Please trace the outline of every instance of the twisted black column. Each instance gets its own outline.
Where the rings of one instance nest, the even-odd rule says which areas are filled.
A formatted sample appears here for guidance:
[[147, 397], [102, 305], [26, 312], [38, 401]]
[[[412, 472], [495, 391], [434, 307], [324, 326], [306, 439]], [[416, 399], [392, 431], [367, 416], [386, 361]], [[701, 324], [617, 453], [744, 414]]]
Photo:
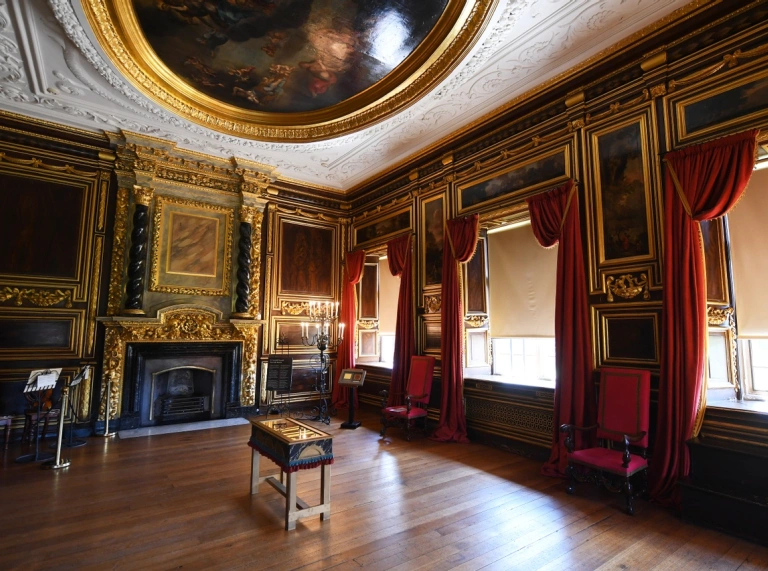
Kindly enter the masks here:
[[245, 221], [241, 221], [239, 226], [238, 259], [237, 281], [236, 290], [237, 297], [235, 307], [236, 316], [251, 317], [248, 313], [250, 296], [251, 265], [252, 261], [251, 253], [252, 245], [252, 223]]
[[127, 277], [125, 309], [127, 313], [138, 313], [143, 314], [142, 303], [146, 265], [149, 212], [148, 206], [139, 203], [135, 205], [131, 238], [131, 248], [129, 254], [129, 263]]

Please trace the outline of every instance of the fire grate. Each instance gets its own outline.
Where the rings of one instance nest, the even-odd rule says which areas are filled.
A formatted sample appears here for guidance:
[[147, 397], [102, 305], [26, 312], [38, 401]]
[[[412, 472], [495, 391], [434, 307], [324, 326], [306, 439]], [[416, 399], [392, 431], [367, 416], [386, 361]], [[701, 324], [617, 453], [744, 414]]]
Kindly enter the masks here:
[[162, 417], [166, 419], [174, 417], [191, 415], [208, 412], [210, 409], [210, 396], [165, 396], [160, 399], [162, 404]]

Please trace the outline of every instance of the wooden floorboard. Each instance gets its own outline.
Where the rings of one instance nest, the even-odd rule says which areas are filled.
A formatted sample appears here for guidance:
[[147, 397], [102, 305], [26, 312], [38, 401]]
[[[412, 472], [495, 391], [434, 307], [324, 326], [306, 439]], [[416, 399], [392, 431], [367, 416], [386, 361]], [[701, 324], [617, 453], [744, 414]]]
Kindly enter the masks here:
[[[768, 568], [768, 548], [686, 523], [667, 510], [639, 500], [634, 518], [624, 514], [622, 497], [582, 485], [575, 496], [566, 495], [563, 481], [541, 476], [538, 462], [479, 444], [442, 444], [417, 436], [409, 444], [400, 432], [391, 428], [386, 439], [379, 439], [377, 418], [363, 412], [363, 427], [353, 431], [339, 430], [340, 418], [324, 429], [335, 435], [331, 491], [332, 517], [323, 523], [316, 517], [300, 520], [295, 531], [283, 530], [284, 499], [272, 488], [263, 483], [257, 496], [250, 496], [250, 426], [237, 426], [122, 440], [91, 438], [85, 447], [64, 451], [73, 464], [62, 471], [44, 471], [38, 465], [13, 463], [14, 458], [29, 450], [18, 444], [4, 453], [0, 475], [0, 569], [117, 569], [338, 570], [441, 570], [704, 569], [749, 571]], [[320, 469], [299, 472], [298, 495], [311, 504], [319, 503]], [[261, 461], [261, 474], [277, 472], [271, 461]]]

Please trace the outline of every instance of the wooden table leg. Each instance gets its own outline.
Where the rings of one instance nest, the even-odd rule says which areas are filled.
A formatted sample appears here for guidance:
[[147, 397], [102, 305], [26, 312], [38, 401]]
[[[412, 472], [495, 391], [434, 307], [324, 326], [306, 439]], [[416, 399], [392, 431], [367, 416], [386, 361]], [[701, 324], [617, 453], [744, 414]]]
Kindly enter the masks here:
[[322, 466], [321, 481], [321, 505], [326, 506], [328, 510], [321, 513], [321, 522], [330, 519], [330, 497], [331, 475], [331, 464], [325, 464]]
[[251, 495], [255, 495], [258, 494], [259, 481], [260, 459], [260, 454], [254, 449], [252, 449], [252, 455], [251, 478]]
[[294, 530], [296, 526], [297, 496], [297, 472], [291, 472], [287, 474], [286, 492], [285, 529], [288, 530]]

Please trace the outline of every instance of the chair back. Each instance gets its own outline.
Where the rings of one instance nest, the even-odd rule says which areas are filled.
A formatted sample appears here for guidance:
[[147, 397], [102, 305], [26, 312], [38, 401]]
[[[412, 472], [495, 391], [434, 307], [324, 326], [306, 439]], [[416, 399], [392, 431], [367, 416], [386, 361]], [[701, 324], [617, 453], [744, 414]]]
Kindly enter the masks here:
[[597, 437], [618, 442], [623, 440], [623, 434], [632, 435], [645, 431], [644, 439], [632, 443], [647, 449], [648, 443], [650, 389], [650, 372], [645, 370], [639, 370], [612, 368], [602, 368], [601, 375], [598, 408], [598, 422]]
[[412, 403], [417, 403], [427, 405], [429, 400], [432, 386], [435, 358], [432, 356], [412, 356], [408, 381], [406, 390], [409, 395], [427, 395], [423, 398], [419, 399], [413, 399]]

